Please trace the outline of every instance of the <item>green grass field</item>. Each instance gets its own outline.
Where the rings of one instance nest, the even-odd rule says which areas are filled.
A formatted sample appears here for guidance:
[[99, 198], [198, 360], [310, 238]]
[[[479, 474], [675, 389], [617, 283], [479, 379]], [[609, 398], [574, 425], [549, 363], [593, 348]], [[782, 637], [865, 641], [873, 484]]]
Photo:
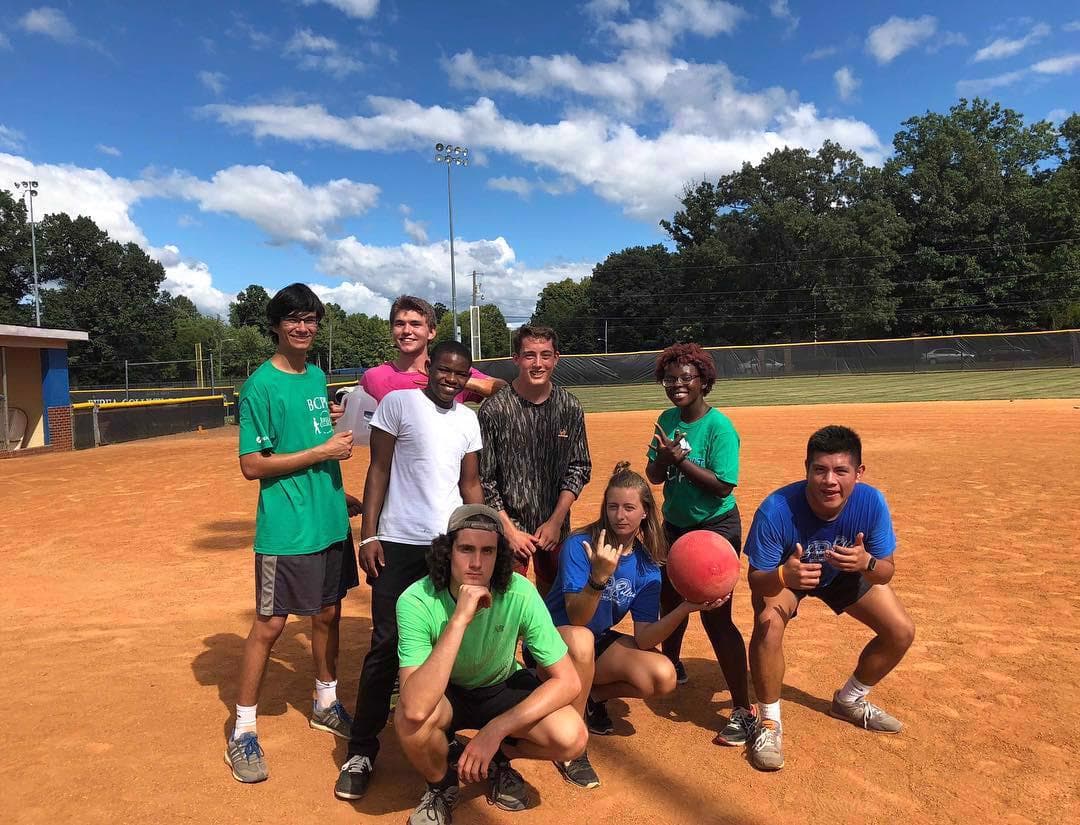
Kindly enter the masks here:
[[[913, 401], [941, 401], [1052, 398], [1080, 398], [1080, 367], [1036, 370], [943, 372], [935, 373], [734, 379], [719, 381], [709, 396], [710, 402], [721, 407], [762, 406], [826, 403], [878, 403]], [[580, 400], [586, 412], [662, 409], [670, 405], [662, 389], [656, 384], [569, 387]]]

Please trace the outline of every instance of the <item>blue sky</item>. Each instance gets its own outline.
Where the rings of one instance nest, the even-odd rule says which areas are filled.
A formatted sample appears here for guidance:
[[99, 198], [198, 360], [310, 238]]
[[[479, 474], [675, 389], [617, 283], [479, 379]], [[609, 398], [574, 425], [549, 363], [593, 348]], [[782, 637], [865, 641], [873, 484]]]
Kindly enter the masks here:
[[1080, 9], [1075, 2], [1041, 2], [1023, 18], [1005, 1], [804, 3], [799, 0], [595, 0], [583, 3], [430, 3], [378, 0], [269, 0], [247, 3], [56, 2], [52, 7], [9, 0], [0, 14], [0, 186], [35, 177], [42, 187], [34, 211], [89, 214], [118, 240], [140, 243], [167, 268], [166, 289], [190, 296], [205, 313], [225, 314], [231, 296], [252, 282], [273, 290], [298, 279], [350, 310], [384, 314], [394, 296], [407, 291], [450, 304], [446, 172], [432, 160], [439, 139], [470, 147], [472, 164], [452, 170], [459, 305], [467, 304], [469, 272], [479, 270], [484, 294], [515, 321], [527, 316], [546, 282], [582, 276], [613, 250], [666, 240], [656, 221], [672, 214], [685, 183], [718, 176], [784, 145], [815, 147], [830, 138], [880, 164], [902, 120], [929, 110], [944, 111], [960, 97], [986, 96], [1036, 119], [1059, 119], [1080, 108]]

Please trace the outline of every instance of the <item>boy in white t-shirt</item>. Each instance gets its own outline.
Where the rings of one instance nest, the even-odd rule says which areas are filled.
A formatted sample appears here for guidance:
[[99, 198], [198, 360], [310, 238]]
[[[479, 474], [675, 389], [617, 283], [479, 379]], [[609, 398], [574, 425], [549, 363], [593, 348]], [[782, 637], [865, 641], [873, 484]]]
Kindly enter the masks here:
[[472, 362], [469, 350], [459, 342], [449, 341], [438, 344], [430, 353], [429, 382], [419, 392], [409, 389], [393, 390], [382, 399], [372, 419], [370, 441], [371, 457], [365, 485], [359, 560], [372, 588], [371, 606], [373, 627], [370, 647], [362, 667], [356, 711], [354, 715], [347, 760], [341, 769], [334, 793], [340, 799], [359, 799], [367, 792], [379, 747], [378, 736], [387, 722], [393, 685], [398, 672], [396, 602], [403, 591], [428, 573], [426, 558], [432, 539], [444, 532], [451, 512], [462, 504], [482, 504], [478, 456], [482, 446], [479, 424], [475, 412], [454, 400], [469, 379]]

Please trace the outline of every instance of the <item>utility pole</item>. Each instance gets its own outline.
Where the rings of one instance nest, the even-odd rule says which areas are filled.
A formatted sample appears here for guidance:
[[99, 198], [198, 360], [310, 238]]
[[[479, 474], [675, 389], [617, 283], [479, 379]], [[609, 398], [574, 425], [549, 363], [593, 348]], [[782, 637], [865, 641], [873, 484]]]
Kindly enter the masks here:
[[480, 327], [480, 311], [479, 302], [482, 297], [479, 290], [478, 273], [473, 269], [472, 274], [472, 301], [470, 307], [470, 349], [473, 360], [477, 361], [481, 360]]

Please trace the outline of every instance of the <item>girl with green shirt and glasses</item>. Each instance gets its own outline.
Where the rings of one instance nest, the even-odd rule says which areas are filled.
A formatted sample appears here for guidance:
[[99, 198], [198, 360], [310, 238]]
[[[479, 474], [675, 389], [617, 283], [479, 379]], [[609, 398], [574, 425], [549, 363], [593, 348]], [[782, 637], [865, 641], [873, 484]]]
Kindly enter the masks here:
[[[733, 493], [738, 482], [740, 438], [728, 417], [708, 404], [706, 398], [716, 380], [716, 368], [711, 356], [695, 343], [668, 346], [658, 357], [655, 376], [674, 406], [660, 414], [648, 452], [647, 478], [654, 484], [664, 484], [663, 526], [669, 545], [684, 534], [694, 530], [710, 530], [724, 537], [739, 554], [742, 543], [740, 514]], [[699, 614], [732, 696], [733, 712], [714, 740], [715, 744], [735, 746], [745, 744], [755, 724], [748, 691], [748, 672], [745, 640], [732, 620], [732, 599], [717, 609]], [[662, 651], [674, 664], [680, 685], [688, 680], [679, 655], [688, 620], [684, 621], [662, 644]], [[661, 609], [664, 616], [684, 601], [671, 584], [662, 567]]]

